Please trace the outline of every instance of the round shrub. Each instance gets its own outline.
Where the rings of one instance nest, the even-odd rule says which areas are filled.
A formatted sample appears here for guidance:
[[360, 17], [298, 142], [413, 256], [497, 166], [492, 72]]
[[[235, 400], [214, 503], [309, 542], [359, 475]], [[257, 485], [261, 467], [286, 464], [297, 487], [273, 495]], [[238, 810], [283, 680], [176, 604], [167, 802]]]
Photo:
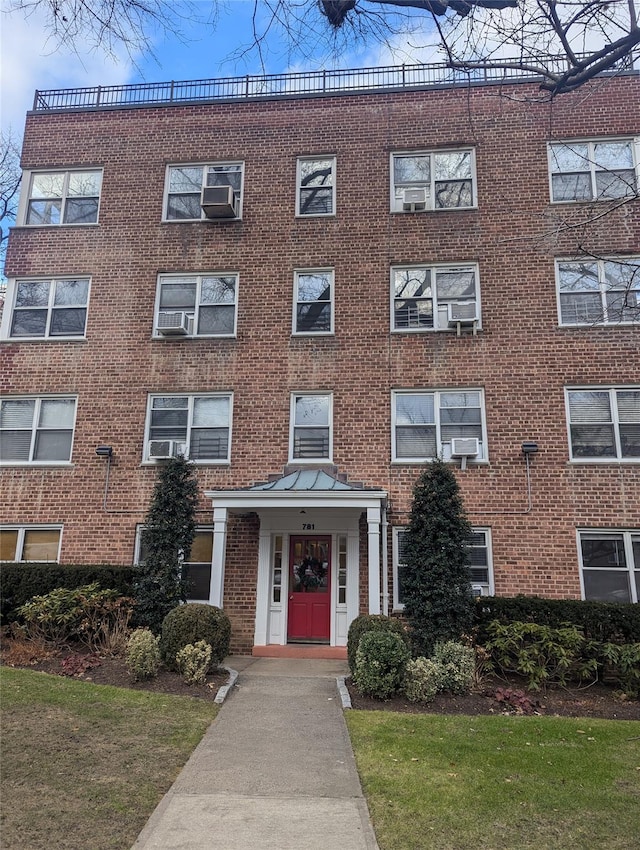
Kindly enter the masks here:
[[126, 664], [129, 671], [136, 681], [152, 678], [157, 675], [160, 662], [160, 656], [158, 646], [158, 640], [148, 628], [140, 628], [133, 631], [128, 641], [126, 649]]
[[191, 684], [204, 683], [211, 661], [211, 646], [202, 640], [194, 644], [188, 644], [177, 653], [176, 658], [176, 664], [179, 672], [187, 684]]
[[410, 658], [410, 652], [404, 639], [391, 631], [369, 631], [362, 636], [357, 650], [354, 677], [354, 682], [362, 694], [379, 699], [387, 699], [402, 689], [407, 664]]
[[231, 630], [231, 626], [228, 616], [220, 608], [200, 603], [188, 603], [176, 607], [165, 616], [162, 626], [159, 646], [161, 658], [169, 669], [176, 670], [176, 654], [188, 644], [194, 644], [202, 640], [212, 647], [210, 669], [214, 670], [229, 653]]
[[407, 698], [412, 702], [429, 703], [438, 692], [442, 690], [444, 670], [442, 665], [431, 659], [422, 656], [408, 662], [406, 670], [405, 691]]
[[468, 693], [472, 687], [475, 668], [475, 653], [472, 647], [453, 641], [448, 641], [443, 643], [437, 643], [434, 648], [433, 660], [442, 667], [442, 689], [457, 694]]
[[404, 627], [400, 620], [382, 615], [369, 615], [365, 614], [357, 617], [351, 622], [348, 632], [347, 650], [348, 662], [351, 673], [355, 674], [356, 659], [356, 655], [361, 637], [366, 633], [372, 631], [384, 631], [393, 633], [399, 635], [408, 646], [408, 636]]

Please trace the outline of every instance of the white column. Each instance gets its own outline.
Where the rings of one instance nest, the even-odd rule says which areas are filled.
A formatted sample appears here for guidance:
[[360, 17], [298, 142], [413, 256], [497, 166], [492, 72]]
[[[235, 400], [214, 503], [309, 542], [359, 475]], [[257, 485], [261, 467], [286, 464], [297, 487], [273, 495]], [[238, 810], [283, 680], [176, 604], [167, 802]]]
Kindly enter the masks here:
[[254, 637], [254, 645], [263, 646], [267, 644], [268, 626], [268, 620], [270, 605], [271, 583], [271, 534], [269, 528], [264, 529], [264, 524], [260, 516], [261, 522], [259, 540], [257, 586], [256, 613]]
[[212, 567], [209, 600], [210, 604], [223, 608], [224, 578], [228, 508], [214, 508], [213, 515], [214, 526]]
[[368, 538], [368, 573], [369, 595], [369, 614], [380, 614], [380, 592], [381, 588], [380, 579], [380, 531], [381, 515], [380, 508], [367, 508]]

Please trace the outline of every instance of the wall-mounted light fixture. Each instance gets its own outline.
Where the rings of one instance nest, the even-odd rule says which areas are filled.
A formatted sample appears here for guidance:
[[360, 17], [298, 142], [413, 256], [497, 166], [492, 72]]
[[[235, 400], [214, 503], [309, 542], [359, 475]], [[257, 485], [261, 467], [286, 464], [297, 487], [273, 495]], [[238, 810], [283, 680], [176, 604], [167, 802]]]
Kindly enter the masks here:
[[533, 441], [524, 441], [522, 444], [522, 453], [526, 456], [537, 453], [538, 451], [538, 444]]
[[104, 445], [99, 445], [96, 449], [96, 455], [103, 457], [111, 458], [113, 454], [113, 450], [112, 446]]

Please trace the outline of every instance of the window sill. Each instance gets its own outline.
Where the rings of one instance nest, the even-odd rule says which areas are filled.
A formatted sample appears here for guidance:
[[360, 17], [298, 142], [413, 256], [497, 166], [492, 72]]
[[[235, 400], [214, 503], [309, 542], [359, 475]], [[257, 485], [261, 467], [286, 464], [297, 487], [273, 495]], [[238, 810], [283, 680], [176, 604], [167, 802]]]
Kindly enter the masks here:
[[39, 228], [54, 229], [68, 227], [95, 227], [99, 226], [99, 221], [94, 222], [87, 222], [69, 223], [67, 222], [55, 224], [28, 224], [26, 223], [14, 226], [14, 229], [27, 229], [31, 230]]
[[[218, 461], [214, 460], [192, 460], [187, 457], [188, 462], [200, 467], [205, 466], [226, 467], [231, 468], [231, 461], [227, 459]], [[160, 467], [164, 464], [165, 459], [161, 459], [156, 461], [148, 460], [143, 460], [140, 465], [142, 467], [148, 467], [155, 468]]]
[[570, 458], [568, 462], [569, 466], [580, 465], [596, 465], [600, 466], [606, 464], [617, 466], [624, 464], [636, 465], [640, 463], [640, 457], [630, 458], [610, 458]]
[[68, 461], [8, 461], [4, 460], [0, 462], [0, 468], [18, 468], [29, 469], [33, 468], [42, 469], [71, 468], [75, 467], [75, 463]]
[[438, 213], [456, 212], [454, 213], [461, 212], [478, 211], [480, 206], [476, 205], [467, 207], [452, 207], [433, 209], [435, 208], [430, 208], [422, 210], [407, 210], [391, 208], [390, 210], [391, 214], [404, 215], [421, 215], [431, 213], [440, 214]]
[[75, 336], [67, 337], [57, 336], [55, 337], [19, 337], [1, 338], [0, 343], [15, 344], [26, 344], [61, 343], [87, 343], [87, 336]]

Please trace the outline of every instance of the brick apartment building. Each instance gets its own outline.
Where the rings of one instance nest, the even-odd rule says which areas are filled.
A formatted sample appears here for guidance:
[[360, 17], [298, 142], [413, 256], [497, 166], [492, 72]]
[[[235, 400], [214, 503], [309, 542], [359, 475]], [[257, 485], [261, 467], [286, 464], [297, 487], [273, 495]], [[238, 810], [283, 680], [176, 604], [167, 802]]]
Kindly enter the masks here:
[[401, 611], [402, 536], [416, 479], [428, 459], [440, 454], [454, 466], [474, 534], [470, 546], [475, 593], [639, 601], [640, 587], [640, 77], [632, 72], [601, 80], [549, 102], [540, 102], [536, 81], [511, 78], [475, 86], [443, 81], [422, 68], [38, 93], [25, 127], [22, 197], [6, 260], [9, 283], [0, 331], [3, 560], [131, 564], [139, 555], [139, 534], [162, 457], [184, 451], [196, 465], [201, 495], [197, 537], [188, 566], [192, 599], [224, 606], [233, 623], [233, 650], [243, 652], [299, 641], [345, 646], [349, 622], [359, 613]]

